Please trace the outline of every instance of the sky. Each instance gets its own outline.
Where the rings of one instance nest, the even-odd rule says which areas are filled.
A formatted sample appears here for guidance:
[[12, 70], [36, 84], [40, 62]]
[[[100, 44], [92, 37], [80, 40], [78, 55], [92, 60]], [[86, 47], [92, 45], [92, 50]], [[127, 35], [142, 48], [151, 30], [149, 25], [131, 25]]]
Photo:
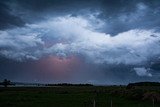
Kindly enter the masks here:
[[148, 81], [160, 81], [160, 5], [160, 0], [1, 0], [0, 3], [0, 80], [7, 79], [18, 82], [41, 83], [87, 83], [100, 85], [104, 85], [127, 84], [131, 82]]

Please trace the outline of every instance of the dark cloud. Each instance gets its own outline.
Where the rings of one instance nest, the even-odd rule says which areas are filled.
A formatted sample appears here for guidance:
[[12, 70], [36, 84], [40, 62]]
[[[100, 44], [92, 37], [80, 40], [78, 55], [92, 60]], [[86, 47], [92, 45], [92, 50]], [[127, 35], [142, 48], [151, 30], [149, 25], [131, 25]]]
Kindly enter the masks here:
[[159, 70], [159, 61], [156, 60], [160, 58], [160, 32], [160, 1], [158, 0], [0, 0], [0, 69], [1, 79], [6, 78], [14, 80], [32, 81], [37, 80], [45, 82], [55, 81], [54, 76], [52, 76], [48, 70], [45, 74], [45, 69], [40, 69], [36, 67], [44, 57], [53, 56], [59, 57], [61, 61], [71, 55], [74, 55], [79, 58], [83, 58], [83, 64], [79, 66], [84, 69], [77, 68], [78, 73], [73, 74], [75, 79], [65, 80], [67, 81], [76, 82], [88, 82], [100, 84], [110, 83], [111, 84], [125, 84], [134, 81], [142, 81], [146, 80], [153, 81], [157, 81], [160, 79]]
[[14, 1], [10, 0], [9, 1], [1, 2], [1, 13], [3, 17], [1, 25], [4, 28], [6, 24], [19, 26], [24, 24], [23, 21], [27, 23], [33, 23], [37, 21], [44, 20], [49, 17], [66, 15], [68, 14], [72, 14], [73, 16], [91, 14], [98, 12], [100, 13], [96, 16], [99, 18], [105, 21], [106, 24], [102, 30], [100, 31], [114, 35], [118, 33], [126, 31], [132, 29], [140, 28], [141, 29], [147, 29], [156, 28], [158, 31], [160, 28], [159, 29], [160, 19], [159, 21], [160, 6], [159, 8], [160, 2], [157, 0], [131, 0], [133, 1], [125, 0], [114, 0], [116, 1], [110, 0], [60, 0], [33, 0], [29, 1], [25, 0], [18, 0]]
[[0, 3], [0, 17], [1, 15], [0, 20], [0, 29], [10, 28], [13, 27], [11, 28], [19, 26], [23, 26], [24, 24], [23, 20], [17, 16], [15, 16], [11, 14], [10, 13], [11, 9], [7, 6], [5, 0], [2, 0]]
[[158, 31], [160, 22], [159, 18], [158, 18], [160, 14], [159, 7], [160, 2], [157, 0], [149, 1], [151, 0], [138, 0], [140, 1], [134, 0], [130, 1], [126, 0], [120, 0], [118, 1], [114, 1], [112, 4], [108, 3], [108, 1], [104, 1], [102, 9], [103, 11], [100, 17], [102, 17], [106, 22], [106, 26], [103, 30], [104, 32], [112, 34], [112, 35], [132, 29], [140, 28], [141, 29], [151, 29], [156, 28]]

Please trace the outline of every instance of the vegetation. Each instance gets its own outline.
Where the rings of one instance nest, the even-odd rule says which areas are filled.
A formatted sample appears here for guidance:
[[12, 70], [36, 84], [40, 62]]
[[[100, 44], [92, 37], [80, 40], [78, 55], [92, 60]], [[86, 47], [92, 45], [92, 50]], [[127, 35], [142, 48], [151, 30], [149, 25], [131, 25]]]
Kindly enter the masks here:
[[148, 88], [145, 87], [145, 86], [133, 88], [134, 89], [129, 89], [128, 90], [126, 86], [49, 86], [45, 87], [1, 87], [0, 90], [0, 107], [49, 107], [47, 106], [56, 107], [112, 107], [160, 107], [160, 100], [159, 102], [160, 91], [158, 87], [147, 86]]
[[0, 83], [0, 85], [4, 85], [2, 86], [7, 87], [9, 85], [16, 85], [10, 82], [12, 81], [5, 79], [4, 80], [4, 81]]
[[129, 89], [139, 86], [159, 86], [160, 88], [160, 83], [158, 82], [140, 82], [136, 83], [129, 83], [127, 86], [128, 90]]

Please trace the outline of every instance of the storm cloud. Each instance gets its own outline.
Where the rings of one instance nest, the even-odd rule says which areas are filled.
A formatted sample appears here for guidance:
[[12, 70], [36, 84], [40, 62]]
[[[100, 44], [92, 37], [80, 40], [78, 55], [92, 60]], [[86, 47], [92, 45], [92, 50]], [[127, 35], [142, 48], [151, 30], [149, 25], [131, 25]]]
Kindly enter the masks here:
[[[41, 1], [34, 0], [30, 1], [22, 0], [17, 0], [13, 1], [10, 0], [6, 1], [1, 1], [0, 13], [2, 17], [0, 19], [0, 53], [1, 59], [9, 60], [26, 65], [25, 63], [33, 62], [46, 63], [53, 61], [53, 65], [55, 65], [58, 57], [62, 65], [66, 66], [71, 65], [69, 59], [76, 61], [82, 67], [73, 67], [72, 71], [78, 70], [78, 73], [69, 72], [71, 77], [69, 81], [75, 82], [78, 77], [80, 82], [89, 82], [99, 84], [115, 83], [116, 84], [127, 83], [131, 81], [137, 81], [144, 80], [155, 81], [159, 80], [159, 69], [155, 69], [155, 64], [159, 63], [160, 57], [160, 37], [159, 26], [160, 22], [159, 15], [160, 9], [158, 0], [151, 1], [147, 0], [134, 1], [119, 0], [115, 1], [107, 0], [80, 0], [82, 1], [70, 0], [66, 1], [60, 0], [39, 0]], [[54, 60], [41, 60], [49, 57]], [[87, 79], [81, 79], [85, 74]], [[62, 63], [61, 61], [66, 61], [68, 58], [67, 63]], [[48, 80], [54, 81], [55, 75], [53, 78]], [[92, 70], [91, 65], [95, 65]], [[43, 81], [48, 81], [46, 77]], [[123, 81], [124, 78], [130, 80]], [[53, 71], [60, 68], [54, 68]], [[31, 70], [30, 70], [30, 72], [36, 72]], [[16, 72], [20, 72], [18, 69]]]

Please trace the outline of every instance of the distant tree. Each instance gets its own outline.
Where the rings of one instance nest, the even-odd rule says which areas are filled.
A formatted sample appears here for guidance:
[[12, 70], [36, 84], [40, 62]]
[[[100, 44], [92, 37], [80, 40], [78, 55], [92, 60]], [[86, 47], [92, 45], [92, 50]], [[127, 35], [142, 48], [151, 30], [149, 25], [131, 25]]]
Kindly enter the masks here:
[[11, 84], [11, 81], [6, 79], [3, 79], [5, 80], [1, 83], [5, 86], [3, 87], [6, 87]]
[[129, 89], [133, 89], [138, 86], [140, 87], [141, 86], [160, 86], [160, 83], [158, 82], [138, 82], [136, 83], [129, 83], [126, 88]]

